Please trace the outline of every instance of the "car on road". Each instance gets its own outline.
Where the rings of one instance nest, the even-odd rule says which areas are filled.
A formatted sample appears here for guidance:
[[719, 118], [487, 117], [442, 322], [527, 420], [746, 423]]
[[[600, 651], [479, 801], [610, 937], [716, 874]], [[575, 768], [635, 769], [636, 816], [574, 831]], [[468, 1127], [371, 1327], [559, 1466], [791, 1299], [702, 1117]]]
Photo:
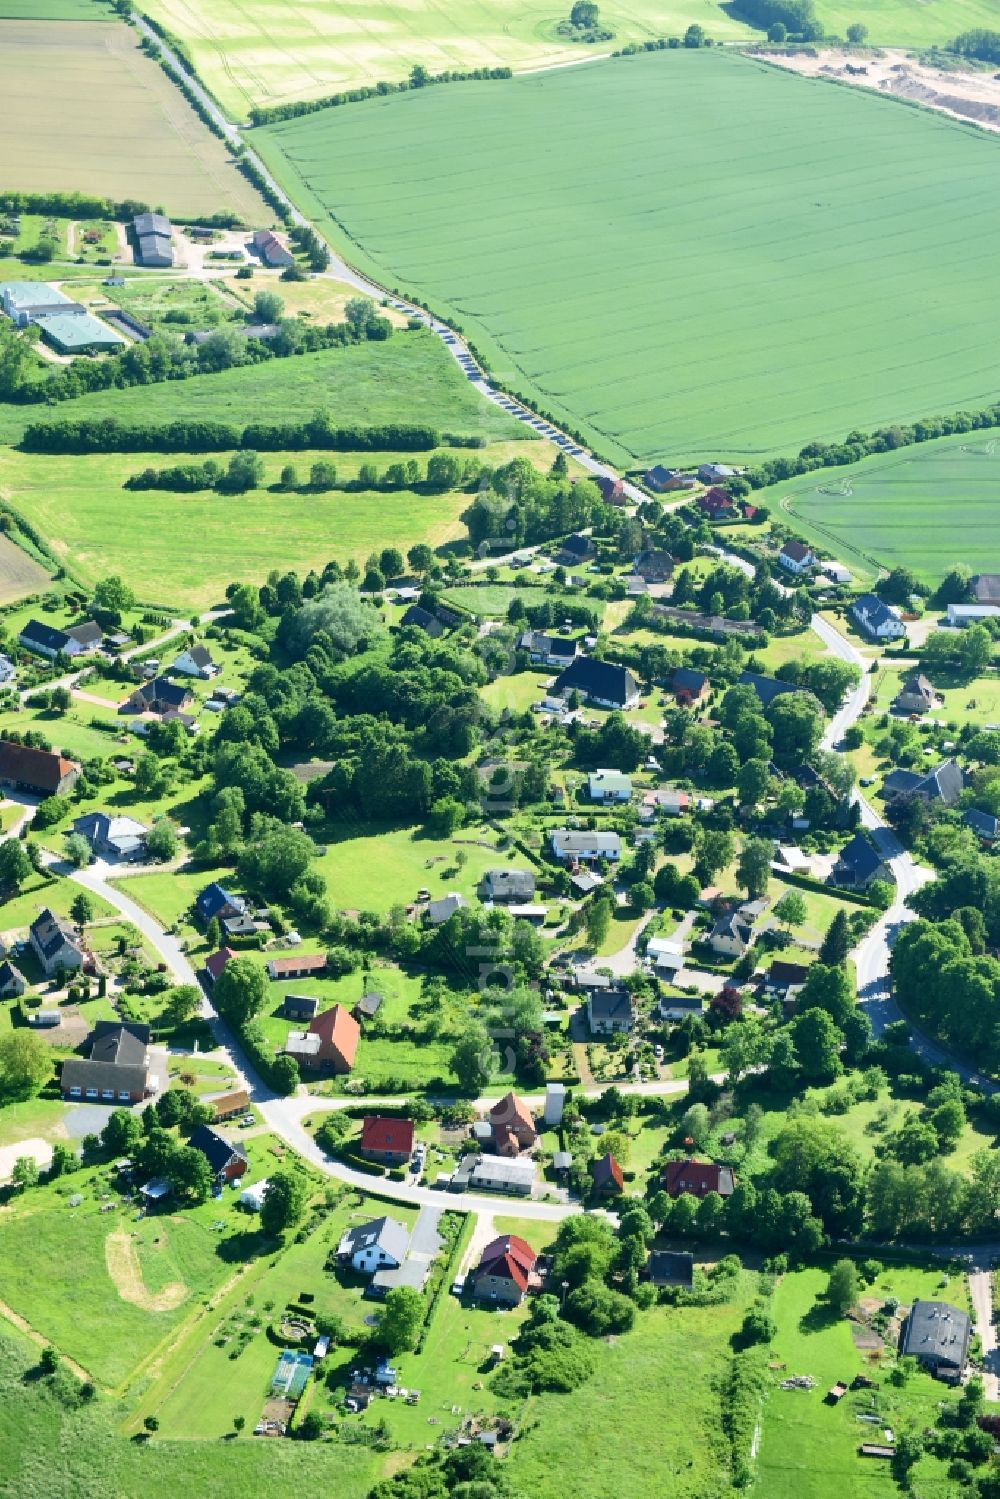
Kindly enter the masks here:
[[450, 1289], [452, 1295], [460, 1298], [464, 1291], [466, 1277], [460, 1274], [453, 1282]]
[[859, 783], [863, 787], [869, 787], [875, 784], [875, 777], [871, 776], [864, 777], [861, 777]]

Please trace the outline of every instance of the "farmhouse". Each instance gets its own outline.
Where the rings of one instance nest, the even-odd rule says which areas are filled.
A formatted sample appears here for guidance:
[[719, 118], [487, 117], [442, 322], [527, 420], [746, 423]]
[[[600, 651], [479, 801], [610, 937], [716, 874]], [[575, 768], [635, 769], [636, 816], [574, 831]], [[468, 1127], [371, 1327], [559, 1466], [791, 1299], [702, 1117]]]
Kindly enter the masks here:
[[635, 1013], [632, 997], [627, 989], [616, 987], [610, 987], [606, 989], [591, 991], [588, 995], [586, 1008], [588, 1024], [592, 1033], [596, 1035], [610, 1035], [618, 1033], [629, 1033], [633, 1028], [635, 1021]]
[[635, 705], [640, 697], [638, 682], [630, 670], [622, 665], [578, 656], [556, 679], [552, 692], [564, 695], [576, 691], [589, 702], [608, 708], [624, 710]]
[[63, 1063], [60, 1085], [64, 1099], [127, 1103], [140, 1102], [150, 1091], [147, 1054], [150, 1030], [148, 1025], [99, 1020], [92, 1033], [89, 1059], [70, 1057]]
[[807, 573], [815, 566], [816, 560], [815, 556], [809, 547], [803, 543], [796, 540], [787, 540], [778, 555], [779, 565], [792, 574], [797, 576]]
[[209, 651], [204, 646], [194, 645], [183, 651], [173, 664], [172, 669], [184, 675], [206, 680], [218, 675], [221, 669], [214, 661]]
[[28, 651], [52, 660], [62, 655], [70, 658], [89, 653], [102, 645], [103, 633], [95, 622], [85, 622], [64, 631], [40, 621], [32, 620], [26, 624], [19, 637], [19, 644]]
[[148, 830], [144, 824], [127, 816], [112, 816], [103, 812], [92, 812], [73, 820], [73, 831], [86, 839], [96, 855], [116, 859], [140, 859], [145, 852]]
[[478, 1264], [471, 1274], [473, 1292], [477, 1298], [512, 1306], [519, 1305], [527, 1291], [537, 1260], [537, 1255], [526, 1242], [517, 1235], [498, 1236], [484, 1247]]
[[678, 470], [657, 465], [647, 470], [644, 476], [644, 483], [655, 492], [662, 493], [676, 490], [693, 488], [697, 482], [695, 476]]
[[850, 607], [850, 615], [860, 630], [871, 638], [879, 641], [900, 639], [906, 636], [906, 628], [897, 610], [870, 593], [859, 597]]
[[686, 1193], [703, 1199], [712, 1191], [723, 1197], [731, 1197], [735, 1184], [732, 1168], [711, 1162], [702, 1162], [691, 1159], [668, 1161], [662, 1180], [664, 1188], [671, 1197], [678, 1197]]
[[533, 663], [563, 668], [574, 660], [581, 652], [581, 639], [552, 635], [539, 631], [526, 631], [521, 633], [518, 640], [518, 649], [527, 651], [529, 658]]
[[161, 214], [147, 212], [136, 215], [133, 220], [134, 252], [135, 265], [145, 268], [168, 268], [173, 265], [172, 228], [168, 219]]
[[327, 967], [327, 954], [300, 954], [268, 960], [266, 970], [270, 981], [278, 981], [305, 978], [317, 976], [325, 972]]
[[197, 1150], [205, 1156], [208, 1161], [217, 1184], [235, 1181], [245, 1174], [249, 1164], [246, 1150], [240, 1141], [231, 1142], [211, 1126], [202, 1124], [198, 1127], [188, 1140], [189, 1147]]
[[972, 1328], [967, 1313], [944, 1302], [916, 1300], [913, 1304], [906, 1321], [900, 1346], [900, 1355], [914, 1357], [937, 1377], [949, 1383], [957, 1383], [961, 1378], [967, 1360]]
[[286, 268], [294, 264], [294, 257], [286, 247], [270, 229], [262, 229], [255, 232], [252, 237], [252, 246], [263, 264], [270, 268]]
[[533, 1116], [528, 1106], [513, 1093], [509, 1093], [490, 1109], [488, 1120], [492, 1150], [498, 1155], [515, 1157], [523, 1150], [530, 1150], [536, 1142], [537, 1136]]
[[495, 903], [515, 903], [530, 902], [534, 897], [536, 885], [535, 875], [531, 870], [516, 868], [498, 868], [487, 870], [483, 878], [482, 886], [484, 898]]
[[51, 910], [46, 907], [29, 927], [29, 944], [46, 977], [51, 978], [61, 970], [76, 971], [83, 967], [86, 960], [86, 954], [76, 926], [66, 919], [55, 916]]
[[831, 882], [848, 888], [864, 889], [876, 881], [895, 882], [895, 877], [889, 863], [884, 860], [865, 832], [859, 829], [841, 851], [831, 873]]
[[360, 1153], [365, 1159], [378, 1162], [387, 1166], [399, 1166], [408, 1162], [413, 1152], [415, 1126], [413, 1120], [375, 1116], [366, 1116], [363, 1121], [360, 1148]]
[[285, 1052], [295, 1057], [301, 1067], [312, 1070], [327, 1069], [337, 1074], [349, 1073], [353, 1066], [360, 1035], [360, 1027], [351, 1014], [340, 1004], [312, 1019], [308, 1032], [290, 1032], [286, 1042]]
[[557, 829], [551, 833], [551, 845], [554, 856], [564, 862], [597, 862], [603, 860], [614, 862], [621, 858], [620, 836], [616, 833], [589, 831], [573, 831], [566, 829]]
[[921, 673], [914, 673], [904, 681], [892, 705], [898, 712], [909, 714], [923, 714], [939, 706], [942, 700], [927, 677]]
[[409, 1231], [395, 1219], [385, 1216], [348, 1229], [338, 1243], [337, 1257], [343, 1263], [348, 1263], [358, 1274], [373, 1275], [377, 1270], [399, 1268], [405, 1260], [410, 1238]]
[[41, 795], [63, 795], [73, 787], [81, 772], [81, 767], [78, 763], [48, 751], [0, 740], [0, 785]]
[[953, 759], [948, 759], [926, 774], [900, 769], [890, 772], [883, 784], [883, 796], [887, 801], [899, 797], [919, 797], [930, 803], [938, 803], [949, 808], [956, 804], [965, 786], [965, 774]]
[[611, 769], [599, 769], [589, 774], [588, 785], [590, 800], [602, 803], [626, 803], [631, 799], [632, 791], [631, 777], [621, 772]]

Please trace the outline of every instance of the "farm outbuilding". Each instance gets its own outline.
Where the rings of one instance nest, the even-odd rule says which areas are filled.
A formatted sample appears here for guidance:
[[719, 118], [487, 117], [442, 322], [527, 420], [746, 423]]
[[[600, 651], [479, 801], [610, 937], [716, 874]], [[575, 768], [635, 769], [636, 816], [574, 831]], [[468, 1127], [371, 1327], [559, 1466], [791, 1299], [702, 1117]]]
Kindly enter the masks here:
[[172, 227], [166, 216], [156, 213], [143, 213], [135, 216], [132, 224], [135, 241], [134, 260], [137, 265], [147, 268], [170, 268], [173, 264]]

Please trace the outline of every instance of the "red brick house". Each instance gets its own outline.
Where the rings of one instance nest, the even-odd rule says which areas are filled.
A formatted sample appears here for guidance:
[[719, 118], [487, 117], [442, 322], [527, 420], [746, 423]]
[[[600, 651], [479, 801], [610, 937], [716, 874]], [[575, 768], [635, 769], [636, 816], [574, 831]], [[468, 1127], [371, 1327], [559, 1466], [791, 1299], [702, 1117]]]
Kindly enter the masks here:
[[338, 1074], [348, 1073], [353, 1066], [360, 1034], [360, 1027], [349, 1011], [339, 1004], [315, 1017], [306, 1032], [289, 1031], [285, 1049], [287, 1054], [294, 1056], [302, 1068], [313, 1070], [328, 1070]]
[[516, 1156], [523, 1150], [528, 1150], [535, 1144], [537, 1137], [533, 1116], [527, 1105], [510, 1092], [491, 1109], [489, 1118], [493, 1133], [494, 1152], [501, 1155]]
[[664, 1188], [672, 1198], [687, 1193], [702, 1199], [713, 1191], [723, 1197], [729, 1197], [734, 1190], [735, 1180], [732, 1168], [711, 1162], [703, 1162], [688, 1159], [668, 1162], [662, 1178]]
[[736, 512], [732, 498], [726, 491], [718, 487], [712, 487], [698, 497], [696, 503], [699, 509], [711, 520], [725, 519], [733, 516]]
[[407, 1119], [389, 1118], [377, 1116], [368, 1116], [363, 1119], [360, 1153], [364, 1158], [389, 1166], [402, 1165], [409, 1161], [413, 1151], [414, 1139], [414, 1121]]
[[474, 1294], [479, 1299], [510, 1306], [519, 1305], [525, 1295], [538, 1256], [522, 1238], [511, 1235], [496, 1238], [484, 1248], [479, 1264], [473, 1272], [471, 1277]]
[[621, 1195], [624, 1190], [624, 1178], [621, 1166], [610, 1152], [592, 1163], [592, 1171], [595, 1195], [605, 1197]]
[[197, 1128], [188, 1141], [190, 1147], [199, 1151], [207, 1158], [216, 1182], [231, 1182], [240, 1178], [248, 1170], [248, 1160], [245, 1148], [240, 1141], [231, 1142], [208, 1125], [202, 1125]]

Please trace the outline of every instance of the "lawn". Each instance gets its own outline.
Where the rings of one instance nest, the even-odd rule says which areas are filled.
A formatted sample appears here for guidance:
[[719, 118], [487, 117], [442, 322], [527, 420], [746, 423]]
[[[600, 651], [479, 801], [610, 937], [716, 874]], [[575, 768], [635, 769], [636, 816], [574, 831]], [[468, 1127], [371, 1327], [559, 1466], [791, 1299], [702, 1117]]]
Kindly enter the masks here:
[[[746, 458], [797, 450], [804, 442], [994, 399], [993, 360], [1000, 318], [992, 298], [993, 244], [1000, 229], [1000, 160], [994, 142], [972, 128], [857, 91], [800, 78], [731, 52], [680, 50], [517, 78], [499, 87], [465, 84], [408, 93], [269, 126], [253, 135], [269, 164], [300, 203], [362, 266], [454, 315], [490, 359], [496, 373], [587, 433], [615, 460]], [[864, 316], [843, 314], [863, 299]]]
[[[80, 887], [68, 879], [47, 879], [35, 875], [27, 881], [19, 894], [0, 903], [0, 932], [15, 933], [25, 930], [43, 909], [49, 908], [57, 915], [68, 916], [71, 904], [80, 891]], [[93, 908], [95, 918], [114, 915], [114, 908], [100, 897], [88, 891]]]
[[571, 1395], [544, 1394], [529, 1400], [520, 1436], [509, 1458], [513, 1486], [537, 1499], [591, 1499], [594, 1494], [614, 1493], [620, 1499], [643, 1499], [654, 1492], [675, 1499], [698, 1499], [729, 1492], [725, 1447], [720, 1432], [719, 1386], [729, 1360], [729, 1339], [741, 1322], [745, 1304], [743, 1293], [734, 1303], [705, 1308], [658, 1308], [640, 1314], [633, 1332], [598, 1345], [598, 1374]]
[[236, 170], [227, 148], [208, 129], [163, 71], [139, 50], [137, 33], [119, 22], [4, 20], [0, 40], [0, 89], [6, 105], [0, 127], [0, 157], [4, 162], [4, 188], [36, 192], [68, 190], [147, 202], [178, 214], [198, 214], [230, 209], [250, 223], [272, 218], [256, 191]]
[[[973, 678], [958, 678], [952, 673], [935, 669], [929, 676], [942, 701], [927, 718], [956, 724], [967, 723], [976, 725], [1000, 722], [1000, 678], [994, 675]], [[873, 703], [878, 712], [889, 712], [903, 682], [919, 670], [918, 659], [915, 655], [906, 665], [899, 666], [885, 662], [880, 670], [873, 695]]]
[[519, 68], [582, 61], [630, 41], [682, 34], [692, 22], [700, 22], [714, 38], [730, 40], [750, 35], [749, 29], [712, 0], [647, 0], [639, 9], [615, 0], [600, 5], [601, 25], [614, 31], [614, 39], [592, 47], [561, 37], [555, 27], [570, 9], [539, 0], [489, 7], [463, 0], [444, 11], [426, 0], [402, 8], [386, 0], [312, 0], [308, 5], [289, 8], [285, 0], [246, 0], [237, 8], [226, 0], [149, 0], [148, 11], [182, 41], [199, 74], [234, 120], [244, 119], [252, 105], [270, 105], [325, 96], [343, 88], [405, 78], [416, 63], [433, 72], [505, 65]]
[[173, 872], [153, 873], [128, 876], [111, 882], [157, 920], [162, 925], [169, 928], [178, 925], [186, 916], [198, 895], [208, 884], [217, 878], [226, 886], [232, 883], [232, 871], [204, 870], [193, 872], [179, 870]]
[[909, 566], [929, 585], [936, 585], [952, 563], [966, 563], [976, 572], [1000, 568], [1000, 526], [996, 517], [995, 494], [1000, 471], [1000, 440], [988, 431], [956, 435], [870, 457], [846, 467], [817, 472], [759, 491], [760, 502], [787, 512], [798, 532], [844, 561], [862, 580], [871, 580], [879, 568]]
[[[935, 1423], [939, 1401], [948, 1398], [945, 1387], [920, 1372], [901, 1390], [888, 1385], [854, 1346], [849, 1323], [831, 1313], [822, 1298], [828, 1275], [821, 1269], [806, 1269], [785, 1276], [774, 1294], [773, 1313], [779, 1329], [771, 1355], [781, 1366], [764, 1406], [757, 1481], [752, 1491], [763, 1499], [827, 1499], [831, 1493], [892, 1496], [898, 1493], [887, 1464], [861, 1459], [856, 1452], [861, 1440], [881, 1440], [882, 1424], [897, 1433]], [[908, 1305], [915, 1295], [964, 1302], [963, 1285], [943, 1283], [941, 1271], [907, 1268], [887, 1271], [867, 1294], [884, 1297], [892, 1294]], [[833, 1408], [824, 1402], [825, 1392], [837, 1381], [847, 1382], [866, 1369], [882, 1386], [876, 1395], [862, 1391], [849, 1394]], [[925, 1457], [914, 1474], [914, 1492], [937, 1497], [951, 1490], [924, 1486], [943, 1477], [943, 1466]], [[784, 1373], [811, 1375], [817, 1382], [816, 1389], [782, 1391], [777, 1385]], [[873, 1412], [883, 1417], [878, 1427], [858, 1420], [859, 1414]]]
[[[335, 907], [384, 913], [394, 905], [414, 902], [421, 887], [429, 889], [433, 899], [457, 891], [472, 903], [478, 883], [486, 869], [511, 861], [510, 851], [496, 851], [496, 834], [486, 826], [464, 828], [456, 839], [437, 839], [426, 835], [420, 828], [387, 828], [362, 834], [350, 825], [336, 824], [320, 837], [327, 850], [313, 866], [326, 877], [329, 897]], [[461, 869], [454, 862], [459, 852], [467, 856]]]

